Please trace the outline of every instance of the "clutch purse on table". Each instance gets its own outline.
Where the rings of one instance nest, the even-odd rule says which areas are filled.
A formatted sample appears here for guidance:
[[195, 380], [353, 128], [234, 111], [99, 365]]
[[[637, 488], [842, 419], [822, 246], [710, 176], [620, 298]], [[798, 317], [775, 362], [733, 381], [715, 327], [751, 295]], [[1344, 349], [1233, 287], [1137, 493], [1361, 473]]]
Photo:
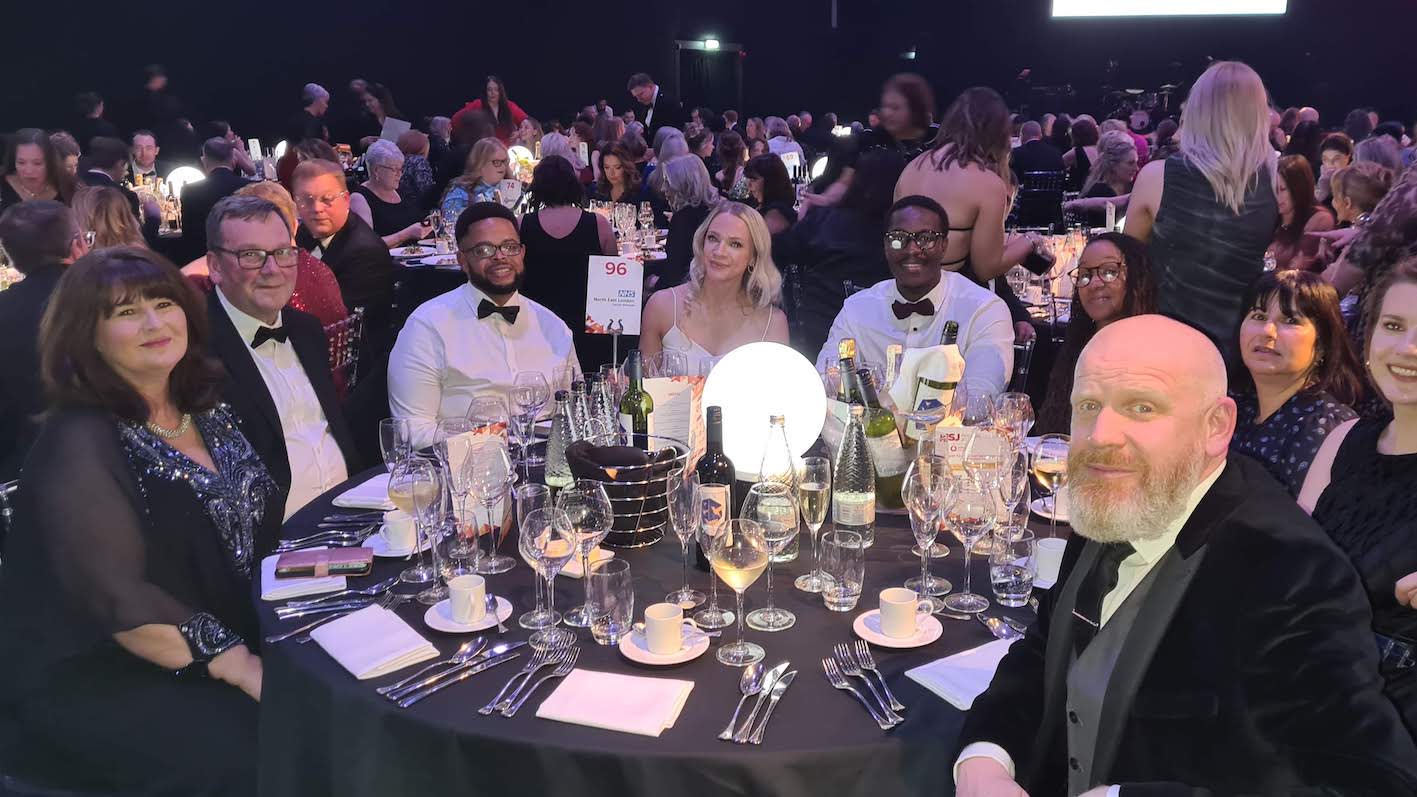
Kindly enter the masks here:
[[357, 576], [368, 575], [372, 569], [373, 551], [363, 547], [350, 547], [299, 551], [282, 554], [277, 561], [275, 574], [277, 578], [309, 577], [322, 578], [333, 576]]

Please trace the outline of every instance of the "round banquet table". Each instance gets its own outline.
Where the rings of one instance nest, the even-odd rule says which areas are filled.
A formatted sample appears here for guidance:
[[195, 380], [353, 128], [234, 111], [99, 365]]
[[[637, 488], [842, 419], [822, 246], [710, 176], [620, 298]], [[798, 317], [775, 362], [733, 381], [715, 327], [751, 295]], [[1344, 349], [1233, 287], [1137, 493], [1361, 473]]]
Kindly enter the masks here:
[[[826, 611], [819, 596], [795, 590], [791, 580], [808, 568], [810, 543], [803, 534], [802, 554], [796, 562], [774, 565], [775, 603], [796, 613], [796, 626], [778, 633], [746, 632], [746, 638], [766, 648], [765, 666], [789, 659], [799, 674], [783, 697], [759, 747], [717, 740], [737, 701], [740, 670], [718, 663], [714, 651], [737, 634], [732, 626], [699, 659], [663, 669], [631, 663], [616, 648], [594, 644], [587, 629], [575, 629], [580, 641], [580, 669], [689, 680], [695, 685], [675, 725], [655, 739], [536, 718], [536, 706], [559, 682], [549, 681], [513, 719], [476, 713], [526, 661], [531, 651], [401, 710], [374, 692], [375, 688], [413, 673], [414, 667], [377, 679], [358, 681], [313, 642], [300, 646], [292, 640], [265, 647], [260, 737], [262, 794], [299, 796], [482, 795], [668, 795], [885, 796], [953, 794], [951, 769], [964, 714], [903, 674], [911, 668], [992, 640], [982, 623], [940, 617], [945, 633], [934, 643], [912, 651], [872, 647], [879, 668], [906, 709], [904, 724], [882, 733], [855, 698], [828, 685], [820, 665], [835, 643], [856, 639], [850, 626], [857, 615], [878, 605], [877, 593], [919, 572], [906, 517], [878, 513], [876, 543], [867, 553], [866, 579], [860, 606], [849, 614]], [[678, 539], [670, 535], [653, 547], [616, 552], [632, 564], [636, 618], [680, 583]], [[515, 622], [533, 600], [533, 571], [520, 562], [512, 571], [488, 577], [488, 591], [510, 599], [514, 607], [505, 639], [524, 640], [531, 634]], [[380, 470], [364, 472], [303, 508], [283, 527], [286, 538], [310, 534], [324, 515], [341, 511], [330, 500]], [[421, 619], [427, 607], [411, 600], [396, 611], [446, 657], [469, 636], [435, 632]], [[990, 613], [1032, 620], [1029, 609], [1005, 610], [993, 604], [985, 557], [974, 556], [973, 591], [991, 597]], [[952, 538], [950, 556], [932, 561], [931, 572], [962, 584], [962, 549]], [[560, 611], [582, 603], [584, 586], [578, 579], [556, 578], [556, 605]], [[277, 621], [272, 602], [258, 601], [263, 637], [309, 620]], [[376, 559], [372, 576], [349, 580], [352, 587], [372, 583], [406, 568], [405, 560]], [[766, 602], [763, 578], [744, 596], [749, 610]], [[709, 575], [690, 567], [691, 586], [706, 590]], [[720, 602], [732, 606], [733, 592], [720, 584]], [[1033, 528], [1041, 538], [1048, 530], [1035, 516]]]

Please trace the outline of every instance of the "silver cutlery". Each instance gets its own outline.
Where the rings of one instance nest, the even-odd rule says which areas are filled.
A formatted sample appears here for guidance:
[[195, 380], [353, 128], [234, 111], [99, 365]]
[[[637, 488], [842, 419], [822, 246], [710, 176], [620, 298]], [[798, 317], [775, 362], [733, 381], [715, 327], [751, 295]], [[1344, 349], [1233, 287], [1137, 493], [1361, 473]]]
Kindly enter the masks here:
[[[364, 604], [356, 608], [340, 613], [320, 618], [301, 627], [283, 633], [265, 637], [265, 643], [274, 644], [299, 635], [306, 634], [321, 624], [345, 615], [371, 604]], [[394, 604], [395, 596], [391, 593], [387, 593], [376, 603], [387, 608]]]
[[881, 707], [883, 715], [894, 723], [900, 723], [904, 719], [892, 709], [886, 700], [876, 688], [874, 684], [864, 673], [852, 654], [848, 645], [843, 643], [834, 647], [835, 660], [843, 673], [847, 676], [861, 679]]
[[508, 629], [504, 623], [498, 616], [498, 604], [495, 596], [488, 593], [485, 597], [485, 610], [496, 622], [498, 633], [503, 634], [507, 633]]
[[371, 533], [379, 528], [383, 524], [369, 521], [370, 520], [361, 520], [357, 521], [323, 522], [316, 525], [316, 529], [335, 531], [356, 531], [360, 533]]
[[368, 597], [377, 596], [389, 590], [398, 583], [400, 577], [394, 576], [381, 582], [361, 588], [349, 589], [308, 599], [288, 601], [283, 608], [290, 609], [302, 609], [353, 597]]
[[[401, 595], [387, 592], [383, 600], [375, 601], [380, 607], [392, 611], [412, 599], [414, 595], [408, 594]], [[312, 639], [310, 632], [306, 632], [295, 637], [295, 643], [302, 645], [310, 643]], [[322, 619], [327, 620], [337, 619], [359, 609], [356, 609]]]
[[954, 620], [967, 621], [974, 619], [975, 615], [964, 613], [959, 613], [946, 610], [944, 610], [934, 613], [939, 616]]
[[877, 667], [868, 645], [865, 641], [857, 639], [853, 644], [855, 658], [861, 669], [874, 674], [880, 683], [884, 694], [887, 699], [892, 710], [902, 712], [907, 708], [898, 701], [890, 690], [883, 675]]
[[759, 661], [745, 667], [740, 676], [740, 689], [741, 695], [734, 712], [727, 726], [717, 737], [721, 740], [728, 741], [732, 739], [742, 707], [748, 698], [758, 694], [761, 689], [765, 671], [763, 664]]
[[526, 665], [518, 672], [511, 676], [494, 698], [477, 711], [480, 715], [486, 716], [501, 708], [509, 706], [511, 701], [516, 695], [515, 691], [507, 695], [514, 683], [523, 678], [521, 685], [524, 685], [534, 672], [552, 660], [552, 657], [559, 653], [563, 648], [558, 646], [537, 651]]
[[555, 669], [550, 673], [542, 677], [528, 689], [523, 691], [520, 697], [507, 708], [501, 711], [502, 716], [508, 718], [513, 717], [530, 697], [543, 683], [554, 678], [563, 678], [573, 670], [578, 657], [579, 647], [572, 647], [563, 650], [560, 655], [560, 659]]
[[790, 662], [784, 661], [769, 670], [764, 679], [763, 685], [747, 718], [739, 729], [734, 732], [732, 739], [735, 743], [744, 743], [754, 725], [755, 719], [764, 701], [778, 681], [788, 669]]
[[834, 688], [852, 693], [866, 709], [882, 730], [890, 730], [896, 723], [888, 720], [880, 714], [872, 703], [853, 686], [848, 682], [845, 676], [841, 673], [834, 660], [829, 657], [822, 659], [822, 664], [826, 677]]
[[486, 644], [486, 638], [479, 636], [463, 644], [451, 657], [435, 662], [424, 667], [413, 674], [395, 683], [380, 687], [375, 690], [377, 694], [384, 695], [406, 686], [433, 669], [444, 666], [456, 666], [462, 664], [478, 655]]
[[455, 676], [466, 669], [478, 666], [483, 662], [524, 647], [527, 643], [523, 641], [500, 643], [484, 650], [481, 654], [442, 672], [427, 676], [418, 681], [409, 684], [387, 693], [385, 697], [395, 702], [416, 692], [434, 685]]
[[278, 542], [277, 548], [301, 546], [315, 544], [328, 540], [362, 539], [367, 536], [362, 530], [354, 529], [335, 530], [331, 529], [302, 537], [282, 540]]
[[401, 708], [407, 708], [427, 697], [443, 689], [465, 680], [474, 675], [518, 657], [520, 653], [508, 653], [481, 661], [472, 666], [464, 665], [465, 669], [458, 671], [456, 675], [394, 701]]
[[278, 619], [284, 620], [353, 608], [362, 608], [377, 602], [377, 598], [361, 597], [357, 596], [349, 599], [330, 603], [324, 603], [313, 606], [292, 608], [283, 607], [277, 607], [275, 613]]
[[359, 521], [368, 522], [377, 522], [382, 520], [384, 512], [380, 510], [369, 510], [346, 513], [339, 513], [327, 515], [322, 518], [322, 522], [355, 522]]
[[798, 671], [793, 670], [784, 674], [773, 687], [763, 719], [747, 740], [750, 744], [761, 744], [764, 732], [772, 714], [781, 698], [796, 676]]
[[1011, 640], [1021, 638], [1024, 633], [1012, 625], [997, 617], [987, 617], [981, 614], [975, 618], [988, 629], [996, 638], [1004, 640]]

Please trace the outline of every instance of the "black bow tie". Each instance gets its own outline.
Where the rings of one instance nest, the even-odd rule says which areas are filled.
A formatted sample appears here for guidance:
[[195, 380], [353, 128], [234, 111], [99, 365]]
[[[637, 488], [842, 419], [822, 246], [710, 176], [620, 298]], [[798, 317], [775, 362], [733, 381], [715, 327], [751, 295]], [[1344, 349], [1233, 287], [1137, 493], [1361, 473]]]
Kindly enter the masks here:
[[484, 298], [480, 303], [477, 310], [477, 316], [479, 320], [484, 319], [493, 314], [499, 314], [508, 324], [514, 324], [520, 310], [520, 306], [499, 306]]
[[926, 298], [916, 302], [892, 302], [892, 309], [895, 316], [901, 321], [913, 315], [932, 316], [936, 313], [932, 300]]
[[252, 340], [251, 346], [253, 349], [258, 348], [264, 343], [269, 340], [273, 340], [283, 343], [288, 341], [288, 333], [282, 325], [274, 328], [262, 326], [256, 332]]

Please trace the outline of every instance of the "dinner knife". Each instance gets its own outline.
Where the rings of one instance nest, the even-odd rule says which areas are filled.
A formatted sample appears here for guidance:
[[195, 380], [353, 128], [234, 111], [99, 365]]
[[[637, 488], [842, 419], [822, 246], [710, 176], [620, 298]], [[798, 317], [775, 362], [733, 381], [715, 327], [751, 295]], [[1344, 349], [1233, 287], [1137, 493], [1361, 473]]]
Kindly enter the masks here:
[[363, 608], [372, 605], [375, 601], [371, 599], [363, 599], [296, 609], [289, 609], [285, 607], [279, 607], [274, 610], [278, 619], [283, 620], [293, 619], [317, 614]]
[[766, 712], [762, 721], [747, 741], [752, 744], [761, 744], [765, 729], [776, 706], [787, 689], [795, 678], [797, 671], [793, 670], [784, 674], [773, 687]]
[[476, 667], [494, 658], [501, 656], [525, 646], [528, 642], [522, 641], [500, 643], [490, 648], [469, 661], [391, 691], [384, 696], [395, 702], [417, 691], [437, 684], [445, 679], [453, 677], [466, 669]]
[[761, 707], [764, 700], [775, 687], [777, 682], [787, 670], [790, 665], [790, 661], [785, 661], [773, 667], [765, 676], [762, 689], [759, 693], [751, 711], [744, 723], [733, 735], [732, 740], [736, 743], [744, 743], [748, 737], [750, 731], [753, 727], [755, 719]]
[[521, 653], [509, 652], [483, 661], [473, 666], [463, 665], [463, 669], [457, 670], [455, 676], [395, 701], [400, 708], [406, 708], [447, 687], [464, 680], [478, 673], [519, 657]]

